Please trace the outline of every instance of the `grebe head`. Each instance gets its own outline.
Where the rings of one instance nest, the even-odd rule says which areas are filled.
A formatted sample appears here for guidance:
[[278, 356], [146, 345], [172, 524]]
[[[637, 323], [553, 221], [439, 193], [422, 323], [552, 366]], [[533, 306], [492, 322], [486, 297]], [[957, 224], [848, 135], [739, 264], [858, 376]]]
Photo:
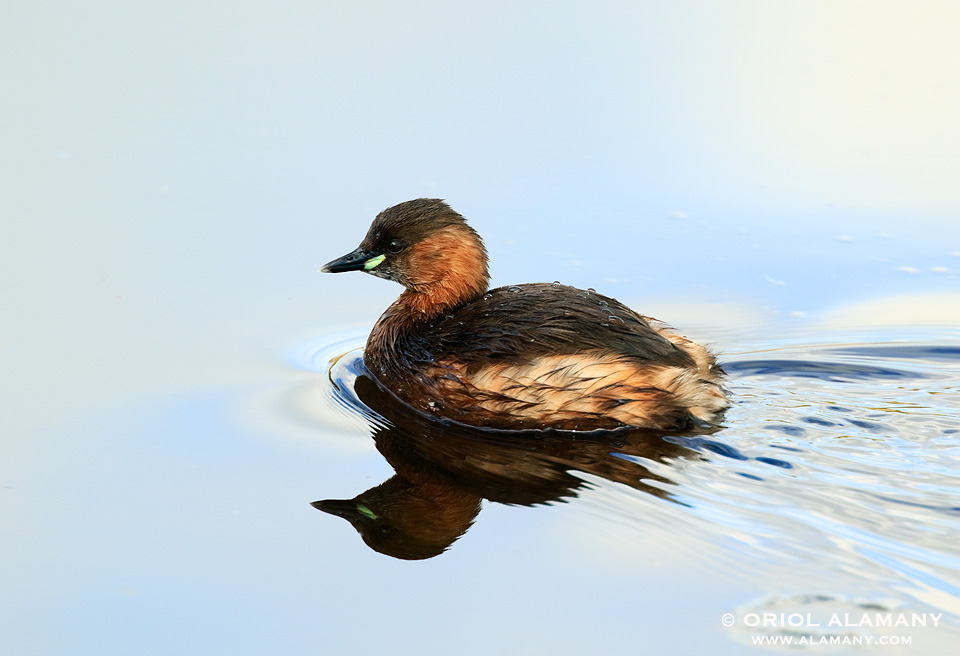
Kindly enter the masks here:
[[328, 263], [321, 268], [322, 272], [336, 273], [350, 271], [361, 271], [400, 283], [412, 294], [429, 294], [436, 305], [448, 306], [480, 296], [486, 291], [489, 280], [486, 251], [478, 234], [468, 226], [463, 218], [441, 199], [418, 199], [405, 202], [384, 210], [374, 220], [360, 246], [350, 253]]

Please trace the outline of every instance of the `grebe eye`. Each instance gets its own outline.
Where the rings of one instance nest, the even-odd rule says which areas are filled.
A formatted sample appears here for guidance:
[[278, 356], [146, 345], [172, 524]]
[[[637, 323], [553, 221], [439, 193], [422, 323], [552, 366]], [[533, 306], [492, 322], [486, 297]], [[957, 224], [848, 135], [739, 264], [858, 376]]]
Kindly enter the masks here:
[[403, 250], [405, 244], [401, 240], [397, 239], [392, 239], [389, 243], [387, 247], [388, 251], [392, 253], [398, 253]]

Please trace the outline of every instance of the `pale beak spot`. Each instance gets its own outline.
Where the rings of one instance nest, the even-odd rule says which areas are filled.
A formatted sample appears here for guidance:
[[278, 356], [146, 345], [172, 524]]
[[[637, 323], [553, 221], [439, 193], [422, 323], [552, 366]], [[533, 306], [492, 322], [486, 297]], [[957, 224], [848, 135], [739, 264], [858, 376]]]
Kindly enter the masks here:
[[[357, 506], [357, 510], [363, 515], [367, 517], [372, 520], [376, 520], [378, 516], [366, 506], [358, 503]], [[383, 258], [382, 255], [377, 257]]]
[[382, 263], [386, 259], [385, 255], [381, 254], [381, 255], [376, 256], [369, 259], [364, 262], [363, 268], [365, 271], [369, 271], [373, 269]]

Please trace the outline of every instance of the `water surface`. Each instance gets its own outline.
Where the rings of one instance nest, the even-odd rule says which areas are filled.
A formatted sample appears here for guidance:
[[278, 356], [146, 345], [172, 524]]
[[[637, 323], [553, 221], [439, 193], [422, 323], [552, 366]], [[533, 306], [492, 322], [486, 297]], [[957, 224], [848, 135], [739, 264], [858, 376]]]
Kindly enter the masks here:
[[[0, 547], [0, 652], [14, 654], [761, 654], [750, 636], [785, 637], [783, 626], [747, 627], [749, 613], [813, 614], [809, 633], [835, 636], [831, 613], [944, 613], [940, 627], [909, 627], [914, 643], [880, 653], [952, 654], [957, 640], [957, 360], [960, 265], [960, 123], [958, 9], [950, 3], [593, 2], [588, 5], [297, 2], [233, 4], [173, 1], [160, 4], [6, 3], [0, 13], [0, 281], [0, 509], [6, 538]], [[735, 406], [714, 433], [505, 440], [420, 427], [411, 433], [358, 385], [358, 347], [399, 288], [364, 275], [322, 276], [315, 269], [356, 246], [377, 211], [415, 197], [445, 197], [485, 238], [495, 285], [555, 281], [600, 291], [715, 346], [727, 364]], [[431, 534], [403, 544], [405, 560], [370, 549], [348, 524], [309, 505], [363, 494], [402, 474], [430, 492]], [[841, 629], [865, 638], [876, 626]]]
[[[885, 330], [861, 335], [815, 332], [754, 345], [744, 341], [724, 361], [735, 403], [721, 429], [693, 434], [660, 434], [644, 431], [533, 434], [472, 431], [431, 421], [399, 407], [372, 382], [362, 363], [362, 334], [301, 351], [302, 366], [318, 369], [322, 382], [315, 391], [317, 402], [325, 398], [330, 412], [352, 415], [366, 424], [376, 447], [392, 468], [391, 477], [372, 486], [365, 482], [338, 493], [353, 500], [317, 502], [318, 509], [352, 520], [371, 549], [401, 559], [443, 558], [469, 544], [495, 504], [531, 507], [564, 534], [618, 559], [625, 571], [641, 570], [667, 546], [673, 568], [716, 570], [702, 582], [728, 590], [761, 587], [729, 608], [739, 620], [729, 631], [731, 639], [748, 643], [755, 636], [805, 636], [809, 639], [910, 640], [911, 648], [936, 650], [958, 636], [958, 559], [954, 543], [960, 512], [956, 467], [960, 426], [956, 332], [929, 329], [925, 339], [905, 339]], [[876, 611], [889, 618], [904, 613], [921, 617], [931, 626], [897, 632], [890, 627], [827, 625], [835, 612], [858, 618]], [[753, 614], [774, 610], [783, 617], [812, 614], [823, 621], [804, 629], [785, 624], [752, 629], [744, 624]], [[565, 547], [547, 542], [536, 547], [544, 556]]]

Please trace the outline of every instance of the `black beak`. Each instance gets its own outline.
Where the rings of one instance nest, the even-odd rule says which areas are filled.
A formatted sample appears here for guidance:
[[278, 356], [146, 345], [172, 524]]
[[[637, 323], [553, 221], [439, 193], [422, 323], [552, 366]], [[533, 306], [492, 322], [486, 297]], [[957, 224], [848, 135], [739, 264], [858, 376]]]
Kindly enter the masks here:
[[366, 516], [360, 511], [356, 502], [352, 500], [343, 500], [329, 499], [327, 500], [314, 501], [310, 505], [317, 509], [329, 514], [337, 516], [346, 519], [352, 524], [362, 521]]
[[352, 271], [365, 270], [365, 264], [375, 255], [360, 248], [358, 248], [350, 253], [334, 260], [324, 265], [319, 272], [332, 273], [336, 273]]

